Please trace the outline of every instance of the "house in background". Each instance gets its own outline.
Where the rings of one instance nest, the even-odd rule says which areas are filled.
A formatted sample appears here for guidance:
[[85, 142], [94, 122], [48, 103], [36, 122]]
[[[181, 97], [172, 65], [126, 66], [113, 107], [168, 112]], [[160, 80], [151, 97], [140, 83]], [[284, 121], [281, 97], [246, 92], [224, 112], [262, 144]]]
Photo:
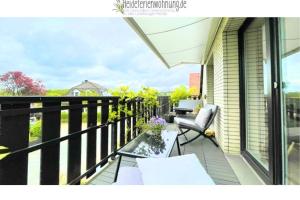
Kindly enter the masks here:
[[100, 85], [96, 83], [85, 80], [80, 84], [75, 86], [70, 89], [67, 95], [70, 96], [102, 96], [103, 94], [107, 89]]
[[200, 90], [200, 73], [190, 73], [189, 76], [189, 89], [191, 89], [192, 93], [191, 95], [194, 96], [199, 96]]

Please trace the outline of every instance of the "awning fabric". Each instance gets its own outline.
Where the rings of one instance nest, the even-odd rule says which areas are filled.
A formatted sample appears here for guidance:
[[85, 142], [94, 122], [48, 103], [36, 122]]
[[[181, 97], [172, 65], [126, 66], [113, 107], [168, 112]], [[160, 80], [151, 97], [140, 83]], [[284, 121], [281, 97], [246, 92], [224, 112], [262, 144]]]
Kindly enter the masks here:
[[191, 17], [137, 17], [133, 18], [124, 18], [129, 24], [163, 62], [168, 67], [172, 67], [181, 64], [201, 64], [204, 62], [204, 58], [211, 44], [212, 39], [215, 35], [217, 29], [220, 22], [221, 18]]

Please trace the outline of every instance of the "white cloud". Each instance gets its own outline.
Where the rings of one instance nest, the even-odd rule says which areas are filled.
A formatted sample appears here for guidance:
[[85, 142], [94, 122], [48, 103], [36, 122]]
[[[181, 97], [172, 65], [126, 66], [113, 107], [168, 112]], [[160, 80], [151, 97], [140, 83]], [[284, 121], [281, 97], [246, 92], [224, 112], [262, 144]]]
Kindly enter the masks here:
[[[36, 79], [42, 80], [47, 88], [69, 88], [85, 80], [89, 80], [94, 81], [106, 87], [115, 87], [121, 85], [127, 85], [136, 90], [143, 86], [151, 86], [163, 91], [168, 91], [177, 86], [182, 84], [187, 85], [189, 72], [199, 72], [199, 66], [195, 65], [191, 66], [177, 67], [168, 70], [162, 63], [134, 32], [130, 28], [122, 19], [99, 18], [69, 19], [58, 18], [54, 19], [49, 18], [31, 19], [7, 19], [0, 19], [0, 74], [13, 70], [20, 70]], [[7, 28], [2, 28], [5, 24]]]

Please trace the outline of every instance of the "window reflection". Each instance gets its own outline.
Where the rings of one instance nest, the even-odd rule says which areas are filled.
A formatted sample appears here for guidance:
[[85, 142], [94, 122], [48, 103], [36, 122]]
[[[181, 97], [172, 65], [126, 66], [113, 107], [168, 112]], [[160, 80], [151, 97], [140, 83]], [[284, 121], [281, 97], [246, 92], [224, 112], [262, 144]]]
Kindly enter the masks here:
[[282, 125], [283, 123], [284, 143], [285, 143], [284, 148], [285, 180], [287, 184], [300, 184], [300, 18], [285, 18], [281, 20], [281, 47], [282, 45], [281, 57], [282, 89], [283, 120]]

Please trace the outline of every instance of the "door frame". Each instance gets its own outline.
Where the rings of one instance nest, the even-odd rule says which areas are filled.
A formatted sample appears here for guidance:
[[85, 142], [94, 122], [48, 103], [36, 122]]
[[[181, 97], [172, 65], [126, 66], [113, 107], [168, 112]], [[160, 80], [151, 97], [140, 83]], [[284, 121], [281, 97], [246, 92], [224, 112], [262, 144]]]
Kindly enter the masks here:
[[280, 96], [281, 86], [279, 68], [280, 58], [279, 45], [278, 18], [268, 18], [268, 22], [266, 25], [267, 33], [266, 37], [269, 41], [269, 50], [271, 74], [271, 94], [268, 98], [268, 100], [271, 104], [268, 110], [273, 114], [269, 115], [269, 134], [268, 138], [269, 142], [269, 171], [264, 168], [261, 163], [260, 163], [247, 151], [246, 146], [246, 115], [245, 104], [244, 63], [244, 33], [253, 21], [256, 18], [247, 18], [242, 25], [238, 31], [239, 70], [240, 100], [240, 119], [241, 153], [242, 155], [254, 169], [263, 180], [268, 184], [282, 184], [282, 162], [281, 119], [281, 107]]

